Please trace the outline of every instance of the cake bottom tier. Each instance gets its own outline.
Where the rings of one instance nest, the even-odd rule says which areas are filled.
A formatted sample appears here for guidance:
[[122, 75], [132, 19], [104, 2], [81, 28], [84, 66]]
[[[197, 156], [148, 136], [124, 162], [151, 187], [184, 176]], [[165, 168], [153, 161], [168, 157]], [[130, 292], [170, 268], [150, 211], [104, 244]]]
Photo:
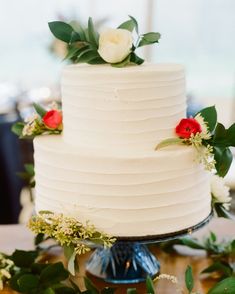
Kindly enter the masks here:
[[211, 210], [210, 175], [204, 171], [202, 166], [195, 162], [195, 156], [194, 149], [188, 146], [176, 146], [147, 154], [131, 154], [127, 155], [115, 153], [109, 150], [103, 151], [76, 148], [63, 142], [62, 136], [38, 136], [34, 141], [34, 147], [36, 190], [36, 211], [46, 210], [74, 217], [83, 222], [89, 221], [100, 230], [115, 236], [123, 237], [140, 236], [147, 236], [170, 233], [183, 230], [199, 223], [209, 215]]

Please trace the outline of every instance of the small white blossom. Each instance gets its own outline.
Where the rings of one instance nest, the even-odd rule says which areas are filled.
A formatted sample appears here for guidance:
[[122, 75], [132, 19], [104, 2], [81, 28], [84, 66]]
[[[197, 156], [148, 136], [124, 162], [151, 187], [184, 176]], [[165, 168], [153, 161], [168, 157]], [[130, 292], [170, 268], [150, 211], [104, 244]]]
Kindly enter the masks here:
[[153, 281], [155, 282], [159, 280], [167, 280], [169, 281], [176, 286], [176, 292], [178, 293], [182, 293], [182, 289], [179, 284], [177, 277], [172, 275], [166, 274], [160, 274], [160, 275], [156, 277]]
[[229, 209], [229, 208], [231, 204], [231, 199], [229, 191], [229, 187], [225, 185], [224, 179], [216, 175], [213, 175], [211, 179], [211, 192], [215, 203], [223, 203], [225, 208], [225, 209]]
[[157, 276], [155, 280], [159, 280], [164, 279], [168, 280], [174, 284], [178, 284], [178, 280], [177, 277], [173, 276], [174, 275], [164, 274], [159, 274], [161, 275]]
[[191, 136], [189, 139], [190, 145], [191, 143], [193, 147], [194, 146], [197, 152], [197, 161], [200, 163], [202, 163], [207, 171], [211, 171], [215, 169], [215, 165], [216, 161], [214, 160], [213, 147], [210, 145], [205, 146], [202, 144], [202, 140], [201, 133], [197, 133], [197, 134]]
[[25, 136], [29, 136], [33, 135], [33, 134], [37, 127], [37, 124], [35, 120], [31, 122], [28, 122], [24, 127], [22, 131], [22, 135]]
[[39, 119], [39, 115], [36, 113], [31, 116], [25, 119], [25, 123], [26, 123], [22, 131], [22, 135], [25, 136], [29, 136], [33, 135], [33, 134], [37, 127], [37, 122], [35, 122]]
[[2, 276], [7, 278], [8, 279], [12, 278], [11, 277], [11, 275], [6, 269], [2, 269], [1, 268], [0, 273]]
[[5, 282], [11, 278], [11, 274], [10, 272], [14, 267], [14, 262], [6, 257], [6, 256], [0, 253], [0, 290], [3, 290], [4, 284]]
[[211, 138], [211, 136], [209, 132], [207, 122], [206, 123], [203, 117], [202, 117], [200, 113], [198, 114], [194, 117], [200, 125], [201, 127], [202, 132], [201, 130], [200, 134], [201, 138], [207, 140]]

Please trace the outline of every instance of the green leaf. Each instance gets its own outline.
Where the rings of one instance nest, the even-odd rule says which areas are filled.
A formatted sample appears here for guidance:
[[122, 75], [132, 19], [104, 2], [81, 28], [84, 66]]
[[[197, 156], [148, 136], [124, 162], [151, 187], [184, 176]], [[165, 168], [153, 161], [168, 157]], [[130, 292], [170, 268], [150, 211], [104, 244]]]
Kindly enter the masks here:
[[41, 106], [39, 104], [33, 103], [33, 106], [35, 110], [42, 119], [47, 112], [46, 109], [45, 109]]
[[10, 288], [14, 290], [19, 292], [20, 291], [18, 283], [19, 278], [25, 274], [27, 273], [23, 270], [22, 270], [18, 273], [14, 274], [10, 280], [9, 279], [9, 284]]
[[29, 251], [19, 250], [15, 250], [11, 257], [16, 266], [26, 268], [30, 267], [34, 262], [38, 255], [38, 252], [36, 251]]
[[129, 15], [128, 15], [130, 19], [131, 19], [134, 24], [134, 28], [135, 28], [137, 34], [139, 34], [138, 22], [137, 21], [133, 16]]
[[24, 167], [27, 173], [32, 177], [35, 175], [34, 166], [35, 165], [30, 163], [28, 164], [24, 164]]
[[33, 274], [37, 274], [40, 275], [41, 273], [48, 265], [44, 263], [33, 263], [31, 266], [31, 271]]
[[127, 294], [138, 294], [138, 293], [136, 288], [128, 288], [127, 290]]
[[134, 63], [138, 65], [141, 65], [144, 61], [144, 59], [143, 59], [138, 56], [133, 52], [130, 54], [130, 62]]
[[[56, 38], [69, 44], [71, 41], [72, 37], [74, 38], [72, 34], [73, 32], [76, 34], [72, 26], [64, 22], [60, 21], [54, 21], [48, 23], [50, 30], [52, 33]], [[77, 40], [79, 40], [79, 36], [77, 32]]]
[[235, 123], [232, 125], [231, 125], [227, 131], [227, 139], [229, 143], [229, 146], [231, 146], [235, 147]]
[[48, 288], [44, 290], [39, 294], [55, 294], [56, 293], [52, 288]]
[[155, 150], [156, 150], [172, 145], [179, 144], [183, 144], [183, 140], [179, 138], [169, 138], [167, 139], [166, 139], [160, 142], [155, 148]]
[[65, 269], [62, 263], [63, 262], [57, 262], [59, 263], [50, 264], [41, 272], [40, 279], [40, 283], [51, 285], [58, 282], [63, 281], [67, 279], [69, 275], [68, 271]]
[[79, 54], [80, 48], [74, 47], [70, 47], [72, 48], [69, 48], [67, 53], [65, 57], [64, 56], [64, 60], [71, 59], [75, 57]]
[[232, 153], [228, 147], [224, 147], [214, 146], [214, 158], [216, 162], [215, 166], [217, 173], [220, 177], [224, 177], [227, 173], [231, 165], [233, 158], [233, 157]]
[[72, 31], [71, 36], [71, 38], [69, 44], [72, 44], [76, 42], [81, 41], [80, 35], [75, 31]]
[[130, 63], [130, 55], [128, 55], [122, 62], [116, 63], [112, 63], [111, 66], [115, 67], [120, 68], [124, 67]]
[[233, 272], [233, 270], [230, 265], [226, 262], [223, 262], [217, 261], [215, 262], [201, 272], [204, 273], [208, 273], [217, 272], [221, 272], [226, 277], [232, 276]]
[[[87, 50], [89, 49], [89, 45], [86, 45], [80, 48], [77, 48], [77, 50], [73, 50], [73, 52], [71, 52], [71, 55], [69, 51], [68, 53], [64, 59], [64, 60], [66, 59], [70, 59], [74, 60], [74, 58], [76, 58], [81, 54]], [[73, 46], [72, 48], [74, 48]]]
[[92, 18], [90, 17], [89, 16], [88, 25], [88, 35], [90, 43], [96, 48], [98, 48], [99, 35], [98, 34], [95, 30]]
[[92, 59], [87, 62], [89, 64], [103, 64], [107, 63], [107, 62], [103, 60], [100, 56], [98, 56]]
[[217, 238], [216, 234], [215, 233], [211, 231], [210, 234], [210, 239], [214, 242], [216, 242]]
[[218, 217], [223, 217], [229, 219], [231, 219], [235, 221], [235, 217], [226, 210], [221, 203], [214, 203], [214, 209]]
[[154, 43], [158, 43], [159, 40], [161, 36], [160, 33], [156, 32], [148, 32], [150, 33], [143, 34], [139, 43], [138, 42], [138, 47], [139, 47], [152, 44]]
[[99, 291], [92, 282], [91, 280], [86, 277], [84, 277], [84, 282], [87, 290], [91, 291], [92, 294], [99, 294]]
[[45, 235], [42, 233], [40, 233], [36, 235], [34, 239], [34, 245], [36, 245], [36, 246], [43, 242], [44, 240]]
[[232, 257], [235, 257], [235, 240], [233, 240], [230, 245], [231, 250], [230, 248], [231, 252], [230, 250]]
[[74, 248], [74, 246], [70, 245], [72, 246], [65, 246], [63, 247], [64, 251], [64, 254], [66, 258], [68, 261], [68, 270], [73, 276], [75, 275], [76, 261], [76, 252]]
[[235, 292], [235, 279], [234, 277], [230, 277], [223, 280], [218, 283], [213, 287], [209, 290], [207, 294], [234, 294]]
[[77, 62], [80, 63], [87, 63], [97, 57], [99, 57], [98, 53], [96, 53], [98, 52], [92, 49], [86, 49], [88, 50], [84, 50], [77, 58]]
[[21, 135], [22, 137], [22, 132], [25, 124], [22, 122], [16, 122], [16, 123], [12, 125], [11, 130], [13, 133], [20, 137]]
[[25, 274], [20, 277], [17, 282], [18, 283], [20, 292], [27, 293], [28, 293], [32, 290], [38, 287], [39, 283], [39, 277], [31, 274]]
[[206, 123], [207, 121], [208, 128], [211, 133], [213, 132], [216, 126], [217, 122], [217, 112], [215, 106], [211, 106], [206, 108], [205, 108], [198, 112], [195, 116], [198, 114], [202, 114], [201, 115], [204, 119]]
[[205, 247], [201, 244], [200, 243], [197, 239], [195, 239], [187, 237], [188, 238], [182, 238], [181, 240], [183, 245], [187, 246], [193, 249], [205, 250]]
[[80, 41], [87, 41], [86, 37], [85, 36], [84, 28], [76, 21], [71, 21], [70, 24], [73, 28], [75, 32], [76, 31], [79, 35], [80, 37]]
[[185, 272], [185, 283], [187, 288], [190, 294], [192, 291], [194, 286], [194, 282], [192, 270], [191, 266], [188, 266]]
[[213, 145], [215, 145], [225, 147], [228, 145], [227, 138], [227, 133], [225, 127], [222, 125], [224, 124], [218, 123], [215, 129], [214, 135], [213, 138]]
[[155, 289], [154, 284], [150, 276], [147, 276], [146, 280], [146, 284], [147, 292], [149, 294], [153, 294], [155, 293]]
[[131, 19], [124, 22], [119, 26], [118, 25], [118, 29], [123, 29], [127, 30], [131, 32], [135, 29], [139, 30], [138, 29], [138, 23], [136, 28], [136, 23], [137, 23], [135, 19], [132, 16]]

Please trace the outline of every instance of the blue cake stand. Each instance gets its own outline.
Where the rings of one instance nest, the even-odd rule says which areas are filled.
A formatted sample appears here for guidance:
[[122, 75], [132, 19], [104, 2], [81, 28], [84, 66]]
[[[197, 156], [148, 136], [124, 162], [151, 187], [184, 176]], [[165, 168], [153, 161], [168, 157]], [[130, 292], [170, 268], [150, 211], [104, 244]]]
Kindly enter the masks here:
[[170, 240], [187, 235], [201, 228], [209, 222], [212, 216], [212, 212], [207, 218], [195, 226], [176, 232], [168, 234], [144, 237], [118, 237], [114, 245], [110, 248], [98, 247], [93, 253], [87, 263], [86, 270], [88, 273], [109, 283], [120, 284], [138, 283], [145, 281], [147, 276], [154, 278], [160, 273], [160, 263], [156, 257], [150, 252], [147, 246], [149, 244], [157, 243]]

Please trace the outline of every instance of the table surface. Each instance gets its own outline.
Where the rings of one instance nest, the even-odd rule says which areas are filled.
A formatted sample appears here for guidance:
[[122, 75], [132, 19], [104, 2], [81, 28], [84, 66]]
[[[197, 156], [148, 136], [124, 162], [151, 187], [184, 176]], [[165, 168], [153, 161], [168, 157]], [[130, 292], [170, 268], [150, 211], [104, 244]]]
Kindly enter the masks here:
[[[151, 251], [157, 255], [161, 263], [161, 273], [177, 276], [180, 284], [184, 285], [184, 274], [185, 270], [188, 265], [192, 266], [195, 279], [195, 290], [202, 294], [207, 292], [207, 290], [216, 282], [213, 280], [200, 277], [200, 273], [206, 266], [210, 264], [210, 259], [206, 257], [204, 253], [200, 251], [193, 251], [187, 248], [179, 249], [179, 254], [168, 254], [159, 251], [158, 247], [152, 246]], [[24, 225], [2, 225], [0, 228], [0, 251], [10, 253], [16, 249], [22, 249], [26, 250], [33, 249], [33, 235]], [[192, 235], [201, 238], [202, 236], [207, 235], [211, 231], [215, 232], [220, 238], [233, 237], [235, 236], [235, 224], [231, 220], [221, 219], [214, 219], [206, 226]], [[162, 280], [156, 284], [157, 294], [171, 294], [176, 293], [175, 287], [169, 281]], [[89, 257], [89, 253], [79, 257], [80, 270], [76, 278], [77, 282], [83, 287], [83, 277], [85, 274], [85, 265], [86, 261]], [[114, 293], [120, 294], [124, 294], [127, 287], [136, 287], [140, 293], [145, 293], [145, 284], [133, 284], [131, 285], [120, 286], [118, 291]], [[63, 260], [63, 256], [62, 253], [57, 251], [47, 257], [48, 261], [54, 261]], [[100, 288], [108, 285], [98, 279], [92, 278], [93, 282]], [[2, 294], [15, 293], [6, 289], [0, 292]]]

